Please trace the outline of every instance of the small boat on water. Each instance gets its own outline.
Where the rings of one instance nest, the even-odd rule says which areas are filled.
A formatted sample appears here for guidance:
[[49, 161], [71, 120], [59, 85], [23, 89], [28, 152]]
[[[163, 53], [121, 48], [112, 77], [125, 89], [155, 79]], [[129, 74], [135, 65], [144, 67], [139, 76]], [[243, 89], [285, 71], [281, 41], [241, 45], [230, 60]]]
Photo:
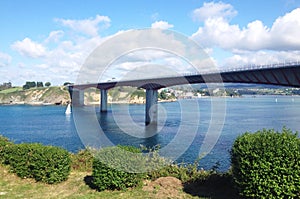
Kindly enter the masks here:
[[66, 109], [65, 114], [67, 115], [71, 114], [71, 104], [68, 104]]

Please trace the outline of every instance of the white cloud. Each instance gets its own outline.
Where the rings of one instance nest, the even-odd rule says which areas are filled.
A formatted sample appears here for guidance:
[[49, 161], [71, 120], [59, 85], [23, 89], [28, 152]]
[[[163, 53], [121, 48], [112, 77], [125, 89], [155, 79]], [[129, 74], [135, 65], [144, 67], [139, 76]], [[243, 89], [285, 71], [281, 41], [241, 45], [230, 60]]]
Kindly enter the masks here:
[[85, 34], [89, 36], [97, 36], [100, 28], [108, 28], [110, 25], [110, 18], [106, 16], [95, 15], [97, 16], [94, 18], [85, 19], [81, 20], [61, 19], [56, 19], [54, 20], [60, 23], [64, 26], [68, 27], [76, 32]]
[[[77, 21], [83, 24], [91, 20], [91, 24], [95, 23], [95, 28], [97, 29], [97, 33], [94, 37], [90, 34], [82, 34], [80, 28], [76, 30], [76, 22], [71, 20], [69, 21], [74, 22], [74, 30], [70, 31], [67, 31], [65, 25], [62, 25], [60, 30], [51, 31], [44, 39], [39, 42], [37, 42], [30, 38], [26, 38], [22, 40], [14, 42], [11, 46], [11, 48], [27, 58], [25, 62], [22, 60], [22, 65], [15, 64], [15, 70], [19, 71], [19, 75], [22, 74], [22, 78], [20, 78], [18, 84], [21, 85], [23, 80], [38, 79], [36, 78], [44, 77], [54, 85], [58, 85], [68, 81], [75, 82], [79, 71], [85, 60], [89, 55], [105, 38], [100, 37], [100, 27], [96, 27], [97, 21], [105, 20], [105, 18], [102, 19], [99, 15], [91, 19]], [[0, 56], [0, 64], [2, 60]], [[4, 75], [0, 75], [0, 77]]]
[[202, 46], [210, 48], [216, 46], [226, 49], [230, 49], [235, 47], [238, 41], [237, 41], [241, 35], [239, 27], [236, 25], [231, 25], [226, 22], [223, 18], [210, 18], [205, 21], [204, 27], [199, 27], [198, 31], [192, 35], [192, 38], [198, 42]]
[[174, 25], [167, 23], [169, 22], [163, 21], [157, 21], [153, 23], [152, 22], [151, 28], [167, 29], [173, 28], [174, 26]]
[[237, 15], [237, 11], [234, 9], [232, 5], [221, 2], [216, 3], [212, 2], [204, 2], [203, 6], [193, 11], [192, 16], [195, 21], [204, 21], [211, 18], [219, 18], [230, 19], [235, 16]]
[[193, 19], [199, 21], [203, 21], [203, 25], [198, 28], [198, 31], [191, 36], [196, 41], [205, 48], [218, 48], [226, 54], [231, 54], [231, 56], [227, 58], [222, 57], [222, 62], [219, 62], [220, 66], [227, 67], [233, 67], [254, 64], [259, 65], [276, 63], [288, 61], [300, 61], [300, 8], [295, 9], [285, 15], [278, 17], [270, 27], [264, 25], [262, 21], [256, 20], [248, 23], [245, 27], [241, 27], [237, 24], [231, 24], [228, 19], [235, 16], [237, 13], [231, 5], [222, 3], [204, 3], [202, 7], [193, 11]]
[[[204, 20], [204, 25], [200, 27], [197, 32], [192, 35], [192, 38], [197, 41], [201, 45], [208, 48], [215, 47], [219, 47], [229, 51], [240, 50], [256, 51], [261, 50], [274, 50], [278, 51], [287, 50], [300, 50], [300, 8], [298, 8], [277, 19], [270, 28], [264, 25], [261, 21], [257, 20], [249, 23], [246, 27], [240, 28], [239, 25], [233, 24], [233, 25], [228, 22], [227, 17], [232, 15], [231, 7], [226, 4], [227, 9], [221, 9], [220, 3], [209, 3], [209, 6], [205, 5], [201, 8], [194, 10], [195, 15]], [[199, 14], [199, 10], [204, 10], [208, 7], [213, 10], [206, 13]], [[210, 13], [217, 13], [210, 18]]]
[[42, 57], [46, 55], [46, 49], [43, 45], [33, 41], [29, 38], [26, 38], [21, 41], [17, 41], [13, 43], [11, 47], [22, 55], [28, 57], [33, 58], [37, 58]]
[[59, 41], [64, 35], [64, 31], [60, 30], [56, 30], [58, 31], [54, 31], [50, 32], [49, 36], [48, 37], [45, 41], [47, 43], [51, 42], [55, 42], [55, 43], [59, 42]]
[[11, 56], [5, 53], [0, 52], [0, 67], [8, 66], [10, 64], [12, 59]]
[[249, 52], [242, 52], [235, 54], [232, 56], [225, 59], [223, 66], [230, 67], [235, 67], [239, 66], [241, 67], [247, 65], [266, 65], [279, 63], [290, 62], [299, 62], [300, 64], [300, 51], [263, 51], [251, 52], [247, 51]]
[[300, 8], [298, 8], [288, 13], [282, 17], [277, 18], [272, 27], [270, 31], [273, 45], [273, 48], [289, 49], [293, 49], [300, 50], [300, 36], [299, 38], [300, 32]]

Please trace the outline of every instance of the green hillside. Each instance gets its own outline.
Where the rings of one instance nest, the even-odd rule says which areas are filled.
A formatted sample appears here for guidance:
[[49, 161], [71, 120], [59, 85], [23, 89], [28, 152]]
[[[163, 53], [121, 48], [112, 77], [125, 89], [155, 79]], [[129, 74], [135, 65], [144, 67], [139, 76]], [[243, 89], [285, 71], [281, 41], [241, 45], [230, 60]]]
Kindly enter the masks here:
[[19, 87], [15, 87], [7, 89], [0, 91], [0, 104], [34, 104], [32, 105], [38, 104], [36, 105], [43, 104], [65, 104], [69, 102], [70, 100], [69, 94], [66, 88], [64, 87], [58, 87], [52, 86], [54, 87], [46, 87], [32, 88], [24, 90], [23, 88]]

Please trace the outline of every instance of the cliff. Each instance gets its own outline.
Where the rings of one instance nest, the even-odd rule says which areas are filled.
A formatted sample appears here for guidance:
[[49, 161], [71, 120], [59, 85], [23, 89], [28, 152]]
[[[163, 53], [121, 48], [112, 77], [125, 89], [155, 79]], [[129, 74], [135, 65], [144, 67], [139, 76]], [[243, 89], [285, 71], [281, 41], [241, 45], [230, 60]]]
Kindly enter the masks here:
[[35, 105], [62, 104], [66, 104], [70, 101], [70, 97], [68, 92], [66, 88], [64, 87], [50, 87], [34, 88], [23, 90], [22, 88], [16, 87], [0, 91], [0, 104], [28, 104]]
[[[62, 86], [60, 87], [48, 87], [32, 88], [24, 90], [23, 88], [19, 87], [10, 88], [5, 90], [0, 91], [0, 104], [19, 104], [42, 105], [65, 105], [71, 101], [68, 90]], [[114, 88], [109, 90], [108, 95], [108, 103], [119, 103], [140, 104], [145, 103], [145, 90], [137, 89], [129, 87], [122, 87], [120, 88]], [[100, 93], [98, 89], [94, 89], [90, 88], [85, 90], [84, 99], [86, 105], [99, 104], [100, 98]], [[165, 99], [161, 99], [159, 94], [159, 101], [172, 101], [176, 100], [175, 98]]]

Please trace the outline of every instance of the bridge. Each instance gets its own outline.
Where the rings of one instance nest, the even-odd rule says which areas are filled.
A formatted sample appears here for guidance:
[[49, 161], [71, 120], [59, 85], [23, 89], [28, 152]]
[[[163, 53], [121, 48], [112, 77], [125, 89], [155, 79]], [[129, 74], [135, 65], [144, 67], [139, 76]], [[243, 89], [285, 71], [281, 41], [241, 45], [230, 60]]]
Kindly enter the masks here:
[[129, 86], [146, 89], [145, 125], [157, 123], [157, 106], [156, 106], [158, 99], [158, 89], [178, 85], [188, 84], [215, 83], [236, 83], [257, 84], [276, 85], [300, 88], [300, 61], [295, 62], [289, 62], [266, 65], [258, 65], [246, 66], [239, 68], [234, 68], [217, 71], [213, 71], [204, 73], [188, 74], [184, 74], [181, 76], [176, 76], [162, 77], [147, 79], [140, 79], [117, 81], [104, 82], [74, 85], [69, 85], [69, 91], [72, 101], [72, 106], [84, 106], [84, 90], [91, 87], [100, 89], [100, 108], [101, 112], [107, 112], [107, 91], [112, 88], [118, 86]]

